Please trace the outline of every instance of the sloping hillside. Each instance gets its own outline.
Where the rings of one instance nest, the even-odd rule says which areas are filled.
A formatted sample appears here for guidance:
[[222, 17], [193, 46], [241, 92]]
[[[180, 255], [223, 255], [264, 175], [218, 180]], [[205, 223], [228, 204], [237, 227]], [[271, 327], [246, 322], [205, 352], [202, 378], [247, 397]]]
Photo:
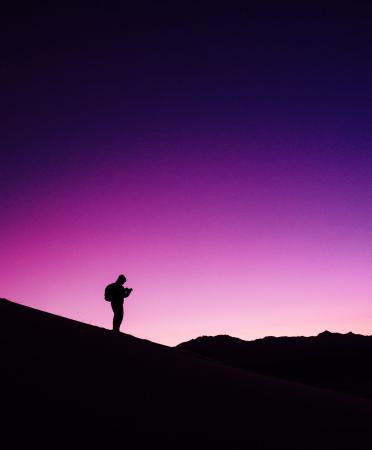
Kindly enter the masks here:
[[371, 438], [370, 423], [372, 416], [372, 406], [370, 402], [324, 390], [278, 380], [237, 369], [176, 349], [160, 345], [125, 334], [114, 335], [109, 331], [22, 306], [5, 300], [0, 300], [0, 332], [1, 354], [3, 429], [32, 430], [34, 435], [44, 435], [48, 429], [58, 435], [67, 435], [73, 431], [93, 435], [103, 430], [111, 436], [116, 435], [126, 437], [154, 432], [165, 438], [177, 434], [184, 439], [196, 433], [202, 438], [217, 439], [243, 439], [259, 448], [363, 448], [362, 442]]

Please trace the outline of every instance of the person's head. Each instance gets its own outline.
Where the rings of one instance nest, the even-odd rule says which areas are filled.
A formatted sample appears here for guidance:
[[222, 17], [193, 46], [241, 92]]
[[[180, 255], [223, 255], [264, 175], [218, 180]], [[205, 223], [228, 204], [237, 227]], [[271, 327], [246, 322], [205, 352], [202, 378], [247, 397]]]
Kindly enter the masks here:
[[119, 276], [116, 282], [116, 283], [123, 284], [126, 282], [126, 277], [122, 274], [120, 275]]

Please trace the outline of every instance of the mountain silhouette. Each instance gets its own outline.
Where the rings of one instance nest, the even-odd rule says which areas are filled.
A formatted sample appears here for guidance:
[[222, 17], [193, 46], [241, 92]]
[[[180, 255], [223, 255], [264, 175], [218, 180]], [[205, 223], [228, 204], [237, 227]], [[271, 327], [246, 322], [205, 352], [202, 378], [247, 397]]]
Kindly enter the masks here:
[[251, 341], [246, 341], [226, 335], [220, 335], [212, 337], [203, 336], [178, 345], [177, 348], [187, 350], [199, 355], [223, 362], [233, 367], [249, 370], [258, 373], [278, 377], [284, 379], [336, 390], [367, 398], [372, 399], [372, 336], [364, 336], [350, 332], [345, 334], [331, 332], [327, 330], [315, 336], [309, 337], [268, 337]]
[[364, 442], [371, 437], [370, 422], [372, 415], [372, 403], [365, 399], [256, 374], [224, 364], [179, 348], [172, 348], [122, 333], [114, 335], [111, 331], [64, 318], [0, 299], [0, 321], [2, 404], [2, 438], [7, 433], [11, 433], [13, 441], [21, 434], [26, 435], [30, 445], [32, 437], [37, 440], [48, 432], [52, 433], [53, 441], [77, 433], [84, 438], [91, 439], [101, 433], [110, 438], [116, 436], [125, 443], [131, 437], [150, 435], [156, 440], [174, 439], [178, 445], [190, 439], [195, 447], [204, 440], [220, 441], [226, 439], [230, 442], [243, 440], [253, 448], [287, 449], [364, 448]]

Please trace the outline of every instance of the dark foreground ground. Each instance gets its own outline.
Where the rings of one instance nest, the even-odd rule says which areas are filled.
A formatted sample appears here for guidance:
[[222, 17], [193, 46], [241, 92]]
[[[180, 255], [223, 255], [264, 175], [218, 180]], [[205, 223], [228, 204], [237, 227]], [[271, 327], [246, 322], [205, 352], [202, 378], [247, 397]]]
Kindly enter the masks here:
[[113, 335], [110, 331], [49, 314], [0, 299], [1, 391], [2, 435], [9, 434], [14, 442], [25, 437], [29, 445], [40, 442], [48, 436], [52, 447], [62, 439], [72, 440], [75, 435], [87, 442], [96, 439], [117, 439], [117, 447], [128, 447], [130, 441], [139, 442], [148, 437], [153, 445], [171, 440], [177, 448], [186, 443], [196, 448], [205, 441], [229, 444], [244, 440], [245, 448], [316, 449], [350, 449], [369, 448], [372, 441], [372, 404], [370, 400], [342, 393], [278, 379], [231, 366], [179, 348], [171, 348], [123, 334]]

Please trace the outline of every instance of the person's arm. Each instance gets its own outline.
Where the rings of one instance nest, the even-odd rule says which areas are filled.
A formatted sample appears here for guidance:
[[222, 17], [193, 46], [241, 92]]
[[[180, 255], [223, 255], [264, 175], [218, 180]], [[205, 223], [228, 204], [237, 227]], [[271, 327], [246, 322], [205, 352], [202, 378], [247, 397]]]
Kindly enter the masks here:
[[126, 298], [130, 295], [133, 290], [132, 288], [124, 288], [124, 298]]

